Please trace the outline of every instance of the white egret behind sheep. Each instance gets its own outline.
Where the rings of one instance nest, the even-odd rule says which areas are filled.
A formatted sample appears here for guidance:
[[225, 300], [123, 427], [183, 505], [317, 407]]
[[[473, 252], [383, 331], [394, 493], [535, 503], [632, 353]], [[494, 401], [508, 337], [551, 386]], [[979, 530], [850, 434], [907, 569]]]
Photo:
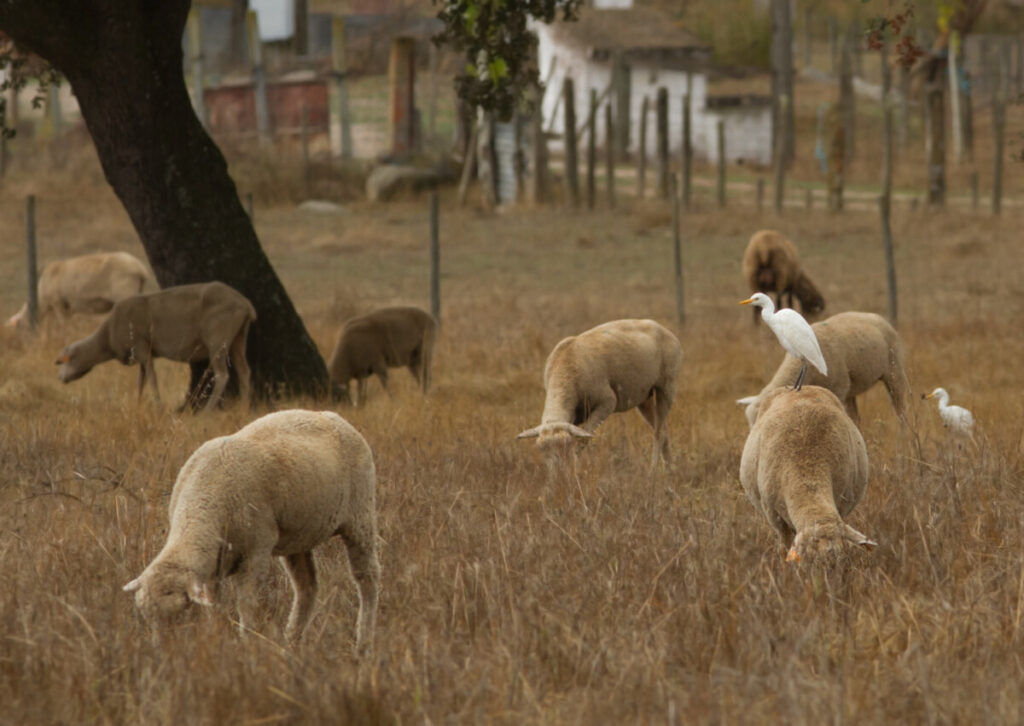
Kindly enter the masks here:
[[974, 418], [970, 411], [960, 406], [954, 405], [949, 405], [949, 394], [944, 388], [939, 387], [923, 397], [927, 399], [938, 398], [938, 404], [939, 412], [945, 426], [955, 433], [973, 438]]
[[768, 296], [762, 293], [756, 293], [750, 298], [739, 303], [742, 304], [751, 304], [762, 309], [762, 319], [774, 333], [784, 349], [802, 363], [801, 369], [794, 385], [794, 390], [800, 390], [805, 377], [808, 363], [827, 376], [827, 366], [815, 334], [810, 324], [797, 312], [791, 309], [782, 309], [776, 312], [774, 304]]

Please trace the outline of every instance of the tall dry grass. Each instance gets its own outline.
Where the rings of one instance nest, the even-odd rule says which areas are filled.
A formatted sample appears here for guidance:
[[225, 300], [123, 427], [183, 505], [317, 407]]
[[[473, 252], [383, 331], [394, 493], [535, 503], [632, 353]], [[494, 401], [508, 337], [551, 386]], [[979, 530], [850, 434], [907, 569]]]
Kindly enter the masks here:
[[[321, 591], [306, 642], [295, 650], [284, 647], [281, 631], [291, 596], [280, 573], [265, 593], [266, 618], [259, 636], [237, 637], [228, 608], [162, 631], [141, 622], [122, 588], [158, 552], [166, 532], [168, 495], [178, 468], [202, 441], [240, 428], [250, 417], [236, 407], [207, 416], [180, 416], [134, 397], [135, 372], [109, 362], [68, 387], [57, 383], [52, 360], [63, 344], [92, 330], [94, 319], [47, 325], [39, 336], [0, 335], [0, 723], [498, 722], [503, 723], [866, 722], [1019, 723], [1024, 685], [1024, 501], [1021, 484], [1024, 407], [1020, 216], [896, 210], [900, 324], [916, 393], [941, 385], [975, 413], [984, 432], [978, 452], [951, 447], [931, 406], [915, 400], [909, 430], [901, 430], [881, 389], [867, 393], [860, 410], [873, 473], [868, 491], [849, 521], [882, 545], [828, 573], [786, 565], [774, 534], [741, 494], [737, 464], [748, 426], [734, 399], [757, 391], [782, 357], [765, 328], [752, 331], [738, 262], [751, 231], [773, 225], [792, 235], [832, 311], [885, 309], [878, 223], [873, 213], [758, 215], [747, 208], [697, 212], [684, 220], [688, 325], [678, 331], [685, 353], [680, 391], [670, 419], [673, 466], [648, 471], [649, 431], [636, 414], [611, 417], [581, 457], [578, 472], [550, 478], [532, 446], [513, 437], [540, 417], [543, 359], [559, 338], [612, 318], [645, 315], [672, 324], [670, 236], [665, 211], [648, 202], [607, 213], [443, 211], [443, 331], [435, 361], [435, 390], [422, 401], [407, 374], [396, 372], [390, 399], [374, 383], [367, 407], [343, 412], [372, 445], [378, 466], [383, 588], [374, 656], [361, 664], [351, 657], [356, 604], [339, 543], [320, 548]], [[307, 216], [283, 205], [257, 211], [257, 231], [323, 353], [328, 353], [341, 320], [382, 304], [427, 302], [426, 206], [417, 202], [384, 207], [352, 204], [342, 216]], [[56, 175], [10, 179], [8, 197], [38, 191], [41, 260], [98, 248], [139, 250], [126, 216], [104, 187], [73, 187]], [[20, 234], [0, 242], [0, 307], [13, 313], [23, 297]], [[181, 394], [187, 377], [181, 365], [159, 362], [165, 401]], [[4, 229], [21, 229], [20, 204], [0, 205]]]

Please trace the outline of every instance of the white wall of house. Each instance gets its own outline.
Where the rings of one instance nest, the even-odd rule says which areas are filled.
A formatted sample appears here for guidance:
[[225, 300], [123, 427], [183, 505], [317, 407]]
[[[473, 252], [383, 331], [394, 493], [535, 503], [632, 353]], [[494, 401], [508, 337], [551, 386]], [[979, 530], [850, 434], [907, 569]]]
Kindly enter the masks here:
[[[704, 73], [661, 69], [651, 66], [632, 65], [631, 70], [630, 151], [635, 152], [638, 147], [643, 97], [649, 98], [646, 153], [652, 157], [655, 153], [656, 125], [656, 102], [658, 87], [667, 88], [669, 104], [669, 139], [671, 152], [680, 153], [682, 144], [682, 97], [689, 92], [691, 98], [692, 138], [695, 156], [699, 159], [717, 160], [716, 122], [720, 117], [726, 120], [726, 156], [729, 161], [743, 160], [751, 163], [768, 164], [771, 158], [770, 146], [771, 124], [770, 110], [761, 107], [711, 110], [706, 107], [707, 77]], [[550, 26], [537, 24], [539, 72], [547, 84], [542, 102], [545, 129], [559, 137], [549, 141], [551, 151], [563, 151], [561, 137], [564, 131], [564, 106], [561, 100], [564, 79], [568, 76], [574, 79], [577, 128], [584, 126], [589, 108], [590, 89], [596, 89], [599, 98], [611, 82], [612, 70], [610, 61], [588, 60], [582, 50], [556, 40]], [[603, 106], [610, 102], [615, 110], [614, 99], [610, 93], [600, 101], [597, 123], [598, 144], [603, 145], [605, 137]], [[581, 147], [585, 140], [585, 133], [580, 138]]]

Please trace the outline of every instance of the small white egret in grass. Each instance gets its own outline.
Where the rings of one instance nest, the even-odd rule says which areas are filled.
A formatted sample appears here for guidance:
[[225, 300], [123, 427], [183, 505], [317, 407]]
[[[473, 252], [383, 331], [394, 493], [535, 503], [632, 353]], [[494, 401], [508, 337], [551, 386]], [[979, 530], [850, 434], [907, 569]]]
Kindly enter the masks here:
[[973, 437], [974, 418], [970, 411], [957, 405], [949, 405], [949, 394], [944, 388], [939, 387], [923, 397], [927, 399], [938, 398], [938, 404], [939, 412], [945, 426], [958, 434]]
[[827, 366], [812, 327], [801, 315], [794, 310], [786, 308], [776, 312], [772, 300], [764, 293], [756, 293], [750, 298], [739, 303], [742, 304], [751, 304], [762, 309], [761, 318], [774, 333], [782, 346], [786, 351], [801, 361], [802, 366], [794, 386], [795, 390], [800, 390], [806, 373], [808, 362], [823, 374], [827, 376]]

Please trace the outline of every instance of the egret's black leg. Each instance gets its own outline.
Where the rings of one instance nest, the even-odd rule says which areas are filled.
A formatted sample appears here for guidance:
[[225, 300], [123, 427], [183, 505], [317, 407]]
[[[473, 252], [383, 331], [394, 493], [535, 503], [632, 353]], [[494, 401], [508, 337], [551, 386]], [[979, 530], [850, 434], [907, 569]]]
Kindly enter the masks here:
[[794, 389], [798, 391], [801, 390], [807, 369], [807, 363], [802, 361], [802, 366], [794, 387]]

